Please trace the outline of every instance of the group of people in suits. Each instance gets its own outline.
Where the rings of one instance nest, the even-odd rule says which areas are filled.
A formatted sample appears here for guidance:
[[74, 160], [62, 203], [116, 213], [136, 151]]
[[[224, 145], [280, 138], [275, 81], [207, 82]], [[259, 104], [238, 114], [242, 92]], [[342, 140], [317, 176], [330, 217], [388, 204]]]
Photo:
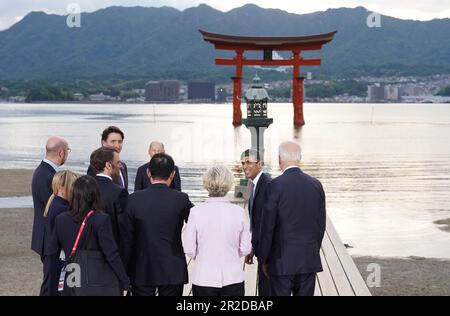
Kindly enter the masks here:
[[[262, 159], [257, 151], [247, 150], [241, 156], [242, 167], [249, 182], [249, 206], [247, 211], [225, 198], [235, 182], [233, 175], [225, 166], [217, 165], [207, 170], [203, 176], [203, 185], [210, 197], [204, 202], [194, 206], [186, 193], [181, 192], [181, 177], [172, 157], [166, 154], [163, 143], [153, 141], [149, 147], [150, 161], [139, 168], [136, 177], [134, 194], [129, 195], [127, 166], [120, 159], [125, 134], [119, 128], [112, 126], [102, 131], [101, 146], [91, 154], [87, 175], [79, 176], [69, 170], [59, 170], [67, 159], [70, 149], [66, 140], [59, 137], [49, 137], [46, 146], [46, 157], [33, 174], [32, 189], [35, 214], [32, 237], [32, 249], [40, 255], [44, 274], [40, 295], [59, 296], [57, 288], [61, 270], [74, 245], [81, 224], [92, 210], [94, 214], [89, 217], [96, 246], [117, 276], [124, 295], [143, 296], [182, 296], [184, 284], [193, 283], [193, 296], [241, 296], [245, 295], [244, 276], [241, 258], [245, 257], [245, 264], [254, 264], [255, 256], [258, 261], [258, 291], [260, 296], [314, 295], [316, 273], [322, 270], [319, 252], [325, 229], [325, 194], [319, 181], [303, 173], [299, 167], [301, 156], [300, 146], [291, 142], [281, 144], [279, 150], [279, 165], [284, 174], [273, 180], [263, 170]], [[196, 261], [189, 279], [186, 256]]]

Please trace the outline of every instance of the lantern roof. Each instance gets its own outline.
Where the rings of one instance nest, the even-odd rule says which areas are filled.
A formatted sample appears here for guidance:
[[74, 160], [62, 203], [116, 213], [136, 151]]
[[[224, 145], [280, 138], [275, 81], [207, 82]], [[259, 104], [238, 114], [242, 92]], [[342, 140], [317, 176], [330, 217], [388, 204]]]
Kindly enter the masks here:
[[246, 97], [245, 97], [247, 101], [251, 100], [255, 101], [258, 100], [262, 100], [269, 99], [269, 96], [267, 91], [264, 87], [262, 83], [261, 78], [256, 74], [254, 78], [253, 79], [252, 84], [250, 88], [246, 93]]

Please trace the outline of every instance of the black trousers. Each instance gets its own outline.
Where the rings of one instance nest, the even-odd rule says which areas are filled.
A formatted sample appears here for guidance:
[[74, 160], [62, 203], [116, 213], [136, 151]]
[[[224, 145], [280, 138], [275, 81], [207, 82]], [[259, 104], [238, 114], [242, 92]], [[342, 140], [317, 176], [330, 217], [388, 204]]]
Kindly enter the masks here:
[[314, 296], [315, 285], [316, 279], [316, 273], [312, 273], [308, 274], [303, 274], [287, 276], [270, 276], [271, 295], [274, 296]]
[[270, 296], [271, 290], [270, 284], [270, 280], [266, 277], [262, 270], [262, 265], [260, 264], [258, 264], [258, 296], [263, 296], [265, 297]]
[[245, 289], [244, 282], [236, 284], [234, 284], [223, 287], [222, 288], [206, 287], [201, 286], [193, 285], [192, 289], [193, 291], [193, 296], [244, 296], [245, 294]]
[[183, 296], [183, 291], [184, 285], [182, 284], [180, 285], [168, 285], [162, 286], [148, 287], [136, 286], [132, 286], [132, 291], [131, 291], [133, 296], [156, 296], [156, 293], [158, 293], [158, 296]]
[[60, 293], [58, 291], [58, 285], [61, 271], [65, 264], [59, 259], [59, 255], [53, 254], [55, 255], [49, 255], [45, 256], [41, 259], [43, 263], [43, 281], [40, 292], [40, 296], [60, 296]]
[[50, 296], [49, 280], [50, 278], [50, 270], [49, 257], [47, 257], [41, 256], [41, 261], [43, 265], [43, 279], [40, 290], [40, 296]]

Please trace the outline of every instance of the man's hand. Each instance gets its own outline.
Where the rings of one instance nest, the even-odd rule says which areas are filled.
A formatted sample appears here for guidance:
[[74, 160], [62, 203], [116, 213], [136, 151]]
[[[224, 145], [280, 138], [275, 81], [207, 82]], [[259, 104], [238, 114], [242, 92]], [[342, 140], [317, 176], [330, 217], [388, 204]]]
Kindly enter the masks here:
[[268, 270], [269, 267], [268, 264], [263, 264], [262, 266], [262, 270], [264, 274], [268, 279], [270, 278]]
[[254, 264], [253, 260], [255, 255], [255, 251], [253, 249], [250, 254], [245, 257], [245, 263], [249, 265], [253, 265]]

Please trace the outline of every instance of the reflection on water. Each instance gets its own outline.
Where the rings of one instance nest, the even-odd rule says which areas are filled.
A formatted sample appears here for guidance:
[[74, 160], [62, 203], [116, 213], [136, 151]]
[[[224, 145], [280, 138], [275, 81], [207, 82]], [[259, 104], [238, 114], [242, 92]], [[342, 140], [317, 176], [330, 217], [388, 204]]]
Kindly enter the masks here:
[[[294, 139], [303, 146], [303, 169], [323, 182], [327, 195], [328, 211], [344, 242], [354, 247], [350, 252], [357, 255], [450, 257], [450, 234], [439, 230], [433, 221], [450, 218], [450, 105], [358, 104], [309, 104], [305, 106], [306, 126], [300, 129], [292, 128], [292, 104], [269, 104], [269, 116], [274, 118], [274, 123], [265, 133], [267, 169], [275, 176], [279, 173], [277, 166], [277, 146], [282, 141]], [[108, 125], [119, 125], [125, 132], [125, 144], [121, 157], [129, 166], [131, 183], [138, 166], [147, 161], [147, 145], [152, 140], [162, 140], [166, 145], [166, 149], [175, 159], [181, 170], [183, 189], [195, 201], [201, 201], [207, 196], [201, 185], [201, 175], [210, 164], [224, 162], [233, 170], [237, 177], [242, 177], [239, 162], [240, 153], [250, 144], [250, 134], [245, 127], [235, 128], [231, 125], [232, 105], [30, 105], [0, 104], [0, 154], [1, 168], [34, 168], [42, 157], [45, 140], [49, 135], [58, 134], [68, 139], [72, 150], [67, 167], [79, 172], [86, 171], [89, 154], [100, 145], [100, 132]], [[0, 200], [0, 207], [4, 206], [4, 200]]]

